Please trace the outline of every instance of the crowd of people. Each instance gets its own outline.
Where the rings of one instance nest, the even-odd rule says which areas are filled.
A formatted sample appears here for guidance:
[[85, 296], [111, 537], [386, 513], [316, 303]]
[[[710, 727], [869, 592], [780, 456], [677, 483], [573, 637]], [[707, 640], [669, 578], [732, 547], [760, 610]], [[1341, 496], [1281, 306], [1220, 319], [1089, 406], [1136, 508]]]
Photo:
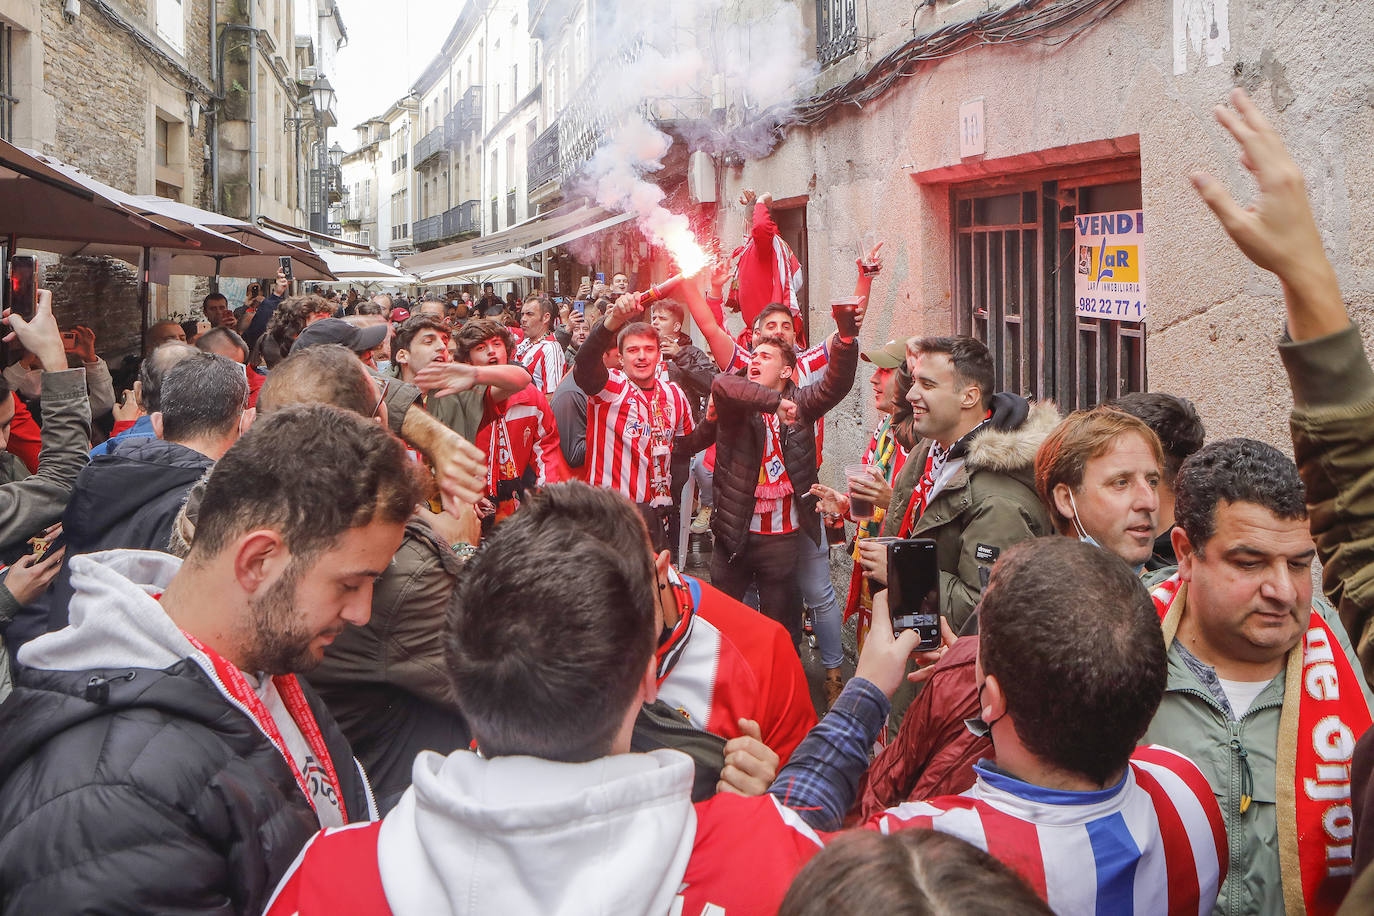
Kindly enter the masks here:
[[[1374, 648], [1374, 372], [1345, 307], [1292, 158], [1246, 95], [1217, 110], [1259, 188], [1246, 209], [1206, 175], [1191, 180], [1242, 253], [1283, 282], [1287, 318], [1279, 351], [1293, 390], [1292, 445], [1207, 437], [1203, 418], [1185, 397], [1144, 391], [1064, 416], [1051, 404], [996, 390], [988, 348], [968, 336], [867, 340], [866, 302], [882, 271], [881, 244], [857, 260], [854, 295], [833, 308], [834, 328], [806, 347], [794, 263], [769, 214], [770, 197], [746, 192], [750, 231], [736, 254], [654, 296], [633, 293], [625, 273], [559, 304], [544, 294], [398, 300], [292, 292], [285, 276], [257, 286], [241, 309], [212, 293], [203, 325], [155, 324], [128, 390], [96, 356], [88, 329], [61, 334], [46, 290], [31, 319], [6, 314], [10, 345], [22, 354], [0, 382], [0, 561], [0, 913], [611, 913], [1326, 914], [1374, 910], [1374, 738], [1370, 737]], [[915, 539], [935, 551], [940, 634], [933, 648], [891, 621], [892, 543]], [[849, 395], [862, 365], [880, 422], [840, 488], [822, 484], [824, 417]], [[679, 547], [687, 529], [712, 544], [709, 575], [687, 575]], [[811, 632], [825, 672], [814, 703], [799, 651]], [[854, 565], [846, 597], [835, 594], [830, 553], [841, 544]], [[859, 635], [858, 665], [846, 681], [840, 633], [849, 620]], [[740, 311], [747, 334], [726, 331], [727, 310]]]

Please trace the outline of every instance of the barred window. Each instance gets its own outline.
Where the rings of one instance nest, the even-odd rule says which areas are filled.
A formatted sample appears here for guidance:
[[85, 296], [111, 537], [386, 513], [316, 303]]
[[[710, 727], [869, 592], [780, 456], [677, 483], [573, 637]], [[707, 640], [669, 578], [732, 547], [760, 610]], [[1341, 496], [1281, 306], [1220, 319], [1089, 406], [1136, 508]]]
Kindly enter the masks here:
[[952, 191], [955, 313], [957, 331], [987, 343], [995, 363], [997, 388], [1040, 399], [1053, 398], [1063, 410], [1090, 408], [1107, 399], [1146, 388], [1145, 323], [1083, 317], [1076, 314], [1074, 215], [1140, 208], [1141, 200], [1138, 160], [1132, 168], [1077, 178], [1071, 172], [1045, 180], [1008, 184], [991, 191], [987, 180]]

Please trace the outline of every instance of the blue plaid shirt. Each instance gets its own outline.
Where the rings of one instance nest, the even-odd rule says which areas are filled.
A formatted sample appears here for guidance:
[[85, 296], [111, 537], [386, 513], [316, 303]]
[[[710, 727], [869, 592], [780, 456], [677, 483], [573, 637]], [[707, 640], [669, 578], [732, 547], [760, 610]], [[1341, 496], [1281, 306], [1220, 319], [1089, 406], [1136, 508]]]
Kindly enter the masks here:
[[855, 677], [849, 681], [831, 709], [798, 746], [769, 789], [780, 803], [796, 811], [808, 825], [817, 830], [838, 830], [855, 799], [859, 781], [870, 764], [869, 753], [890, 711], [890, 701], [875, 685], [866, 679]]

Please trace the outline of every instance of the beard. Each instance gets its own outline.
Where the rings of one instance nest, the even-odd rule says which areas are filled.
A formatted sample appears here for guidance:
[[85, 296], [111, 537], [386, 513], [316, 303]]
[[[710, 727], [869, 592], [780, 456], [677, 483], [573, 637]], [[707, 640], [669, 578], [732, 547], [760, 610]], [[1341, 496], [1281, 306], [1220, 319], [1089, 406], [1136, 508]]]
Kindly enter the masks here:
[[309, 672], [323, 661], [312, 653], [310, 644], [318, 634], [309, 633], [302, 624], [295, 610], [295, 593], [302, 571], [299, 559], [293, 559], [281, 576], [265, 593], [250, 599], [249, 628], [249, 646], [245, 654], [248, 671], [263, 672], [271, 676]]

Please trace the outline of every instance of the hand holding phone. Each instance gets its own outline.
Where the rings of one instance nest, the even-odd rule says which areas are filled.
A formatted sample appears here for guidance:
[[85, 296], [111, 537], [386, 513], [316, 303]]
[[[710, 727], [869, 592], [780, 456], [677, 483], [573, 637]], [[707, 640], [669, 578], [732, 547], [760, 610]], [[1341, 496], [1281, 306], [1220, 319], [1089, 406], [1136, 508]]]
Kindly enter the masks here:
[[940, 621], [939, 568], [935, 541], [930, 539], [903, 539], [888, 543], [888, 592], [889, 610], [894, 634], [910, 628], [921, 637], [915, 651], [928, 651], [938, 648], [942, 643]]

